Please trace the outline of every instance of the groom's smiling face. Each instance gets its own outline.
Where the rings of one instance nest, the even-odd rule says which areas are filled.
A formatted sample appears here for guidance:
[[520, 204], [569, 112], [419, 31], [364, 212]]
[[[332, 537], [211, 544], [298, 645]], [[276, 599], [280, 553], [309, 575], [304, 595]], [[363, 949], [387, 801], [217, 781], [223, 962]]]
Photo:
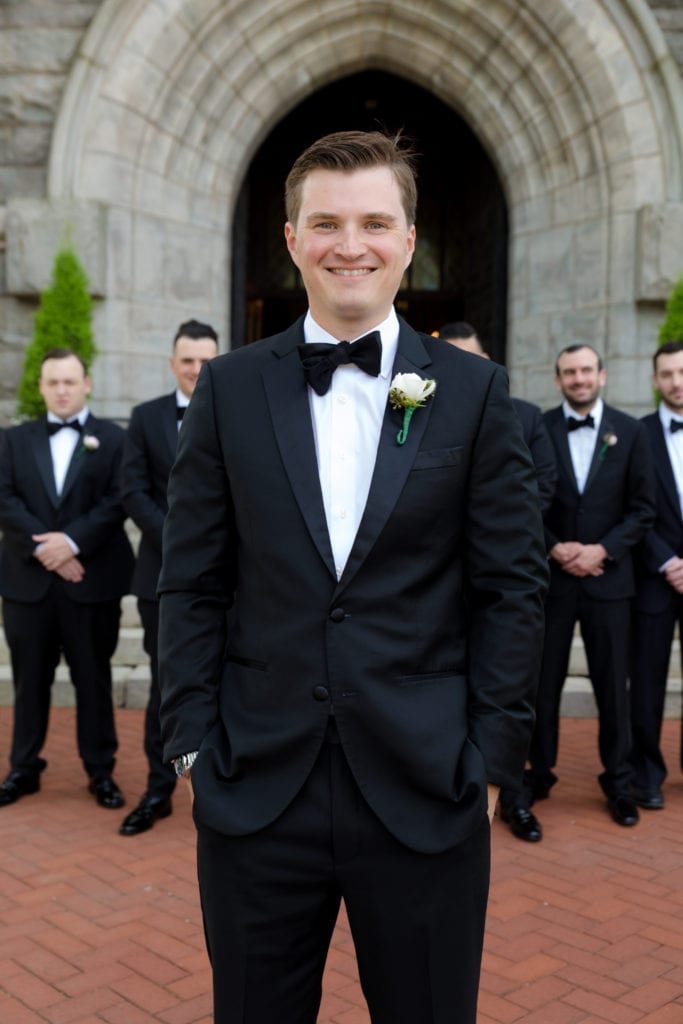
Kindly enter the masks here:
[[334, 337], [351, 340], [382, 322], [388, 314], [414, 250], [415, 228], [407, 223], [398, 182], [389, 167], [375, 166], [350, 172], [316, 169], [304, 179], [296, 224], [286, 223], [285, 234], [290, 255], [301, 273], [313, 318]]

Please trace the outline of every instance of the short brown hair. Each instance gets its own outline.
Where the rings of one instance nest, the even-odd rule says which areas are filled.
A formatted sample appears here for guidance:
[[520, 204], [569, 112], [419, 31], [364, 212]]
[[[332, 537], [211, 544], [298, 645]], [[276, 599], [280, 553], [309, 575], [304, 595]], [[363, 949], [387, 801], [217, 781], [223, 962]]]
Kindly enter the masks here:
[[60, 360], [72, 357], [76, 358], [83, 368], [84, 376], [88, 376], [88, 368], [84, 360], [80, 354], [66, 347], [55, 347], [45, 352], [41, 359], [40, 366], [41, 371], [45, 362], [49, 360]]
[[677, 353], [683, 351], [683, 340], [674, 339], [664, 343], [657, 349], [653, 356], [653, 363], [654, 371], [657, 372], [657, 360], [660, 355], [676, 354]]
[[300, 210], [302, 189], [305, 178], [314, 170], [321, 169], [348, 172], [366, 168], [387, 166], [393, 173], [399, 186], [402, 202], [408, 225], [414, 225], [416, 216], [417, 194], [415, 163], [416, 154], [409, 141], [404, 139], [400, 132], [392, 137], [380, 132], [345, 131], [329, 134], [317, 140], [298, 157], [288, 175], [285, 187], [285, 200], [287, 220], [295, 225]]

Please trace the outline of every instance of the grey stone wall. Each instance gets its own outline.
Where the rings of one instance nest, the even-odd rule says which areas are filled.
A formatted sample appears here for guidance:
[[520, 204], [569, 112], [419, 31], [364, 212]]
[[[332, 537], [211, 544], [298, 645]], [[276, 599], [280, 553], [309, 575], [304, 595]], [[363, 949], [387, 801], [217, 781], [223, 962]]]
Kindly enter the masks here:
[[683, 73], [683, 0], [647, 0], [666, 38], [672, 53], [679, 67]]
[[511, 227], [509, 361], [514, 390], [546, 406], [555, 400], [550, 377], [554, 353], [560, 345], [583, 338], [603, 349], [609, 364], [608, 398], [638, 413], [650, 402], [647, 365], [668, 289], [683, 266], [677, 239], [682, 210], [683, 109], [679, 67], [683, 52], [683, 0], [650, 0], [665, 42], [647, 25], [642, 0], [435, 0], [320, 0], [314, 6], [288, 0], [236, 0], [232, 4], [195, 0], [2, 0], [0, 9], [0, 423], [9, 420], [33, 315], [61, 230], [71, 223], [98, 298], [95, 325], [102, 354], [95, 368], [96, 411], [124, 419], [132, 403], [171, 386], [166, 364], [170, 334], [180, 319], [201, 313], [226, 336], [231, 255], [229, 245], [232, 205], [243, 174], [258, 144], [291, 106], [326, 82], [365, 67], [379, 67], [413, 79], [465, 114], [495, 159], [508, 197]]

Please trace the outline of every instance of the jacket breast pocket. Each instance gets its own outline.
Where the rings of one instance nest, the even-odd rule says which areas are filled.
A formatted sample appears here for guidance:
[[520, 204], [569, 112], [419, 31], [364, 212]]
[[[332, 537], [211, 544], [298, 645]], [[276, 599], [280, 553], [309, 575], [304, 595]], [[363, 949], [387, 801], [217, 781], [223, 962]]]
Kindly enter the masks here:
[[459, 467], [463, 459], [463, 446], [456, 447], [425, 450], [418, 451], [412, 467], [412, 472], [439, 469], [450, 469]]

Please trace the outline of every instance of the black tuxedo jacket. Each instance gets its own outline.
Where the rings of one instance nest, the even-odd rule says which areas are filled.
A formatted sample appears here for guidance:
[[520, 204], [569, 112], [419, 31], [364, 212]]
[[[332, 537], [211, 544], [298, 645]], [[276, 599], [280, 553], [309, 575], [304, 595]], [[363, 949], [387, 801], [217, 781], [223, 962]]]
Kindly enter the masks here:
[[[605, 404], [592, 461], [583, 495], [578, 492], [572, 463], [562, 406], [545, 413], [545, 422], [556, 451], [558, 475], [555, 497], [545, 518], [547, 551], [560, 541], [603, 544], [609, 555], [603, 576], [578, 578], [565, 572], [551, 559], [551, 592], [556, 595], [580, 586], [588, 596], [603, 600], [629, 598], [634, 594], [633, 550], [654, 519], [654, 480], [650, 450], [645, 429], [639, 421]], [[605, 435], [616, 434], [617, 442], [603, 451]]]
[[[52, 583], [58, 582], [65, 596], [77, 602], [91, 603], [117, 599], [128, 591], [133, 564], [133, 553], [123, 528], [124, 513], [120, 495], [119, 478], [124, 431], [116, 425], [89, 415], [83, 432], [97, 438], [100, 446], [94, 451], [86, 450], [82, 444], [77, 444], [67, 472], [61, 496], [56, 493], [51, 454], [45, 416], [4, 431], [0, 456], [0, 527], [3, 535], [0, 547], [0, 595], [11, 600], [30, 603], [41, 601]], [[43, 567], [33, 554], [36, 546], [31, 535], [50, 531], [64, 531], [78, 545], [85, 575], [81, 583], [69, 583]]]
[[158, 579], [161, 568], [162, 536], [164, 522], [168, 508], [167, 499], [168, 478], [176, 455], [178, 436], [176, 397], [174, 393], [143, 403], [133, 409], [125, 439], [122, 466], [122, 494], [125, 511], [142, 532], [132, 584], [133, 595], [148, 600], [156, 600]]
[[538, 406], [525, 400], [513, 397], [511, 401], [522, 426], [523, 437], [529, 449], [535, 469], [540, 503], [543, 514], [549, 508], [555, 493], [557, 474], [555, 452], [547, 432], [541, 410]]
[[636, 564], [636, 607], [651, 614], [656, 614], [681, 598], [658, 570], [670, 557], [683, 555], [683, 521], [677, 487], [666, 444], [663, 428], [658, 413], [653, 413], [643, 418], [642, 422], [646, 430], [651, 449], [655, 472], [656, 492], [656, 518], [653, 525], [646, 533], [637, 551]]
[[320, 487], [308, 395], [296, 346], [304, 342], [301, 320], [286, 332], [211, 361], [203, 368], [181, 432], [177, 460], [171, 475], [160, 588], [160, 672], [166, 757], [200, 749], [193, 770], [195, 822], [230, 835], [250, 833], [271, 822], [296, 795], [316, 760], [331, 711], [335, 714], [344, 752], [365, 799], [397, 839], [416, 850], [444, 850], [480, 826], [486, 803], [486, 783], [512, 786], [522, 769], [532, 725], [547, 571], [533, 468], [510, 402], [504, 370], [412, 330], [402, 321], [394, 370], [436, 379], [437, 391], [413, 417], [405, 446], [395, 443], [403, 415], [387, 406], [367, 505], [344, 574], [337, 582]]

